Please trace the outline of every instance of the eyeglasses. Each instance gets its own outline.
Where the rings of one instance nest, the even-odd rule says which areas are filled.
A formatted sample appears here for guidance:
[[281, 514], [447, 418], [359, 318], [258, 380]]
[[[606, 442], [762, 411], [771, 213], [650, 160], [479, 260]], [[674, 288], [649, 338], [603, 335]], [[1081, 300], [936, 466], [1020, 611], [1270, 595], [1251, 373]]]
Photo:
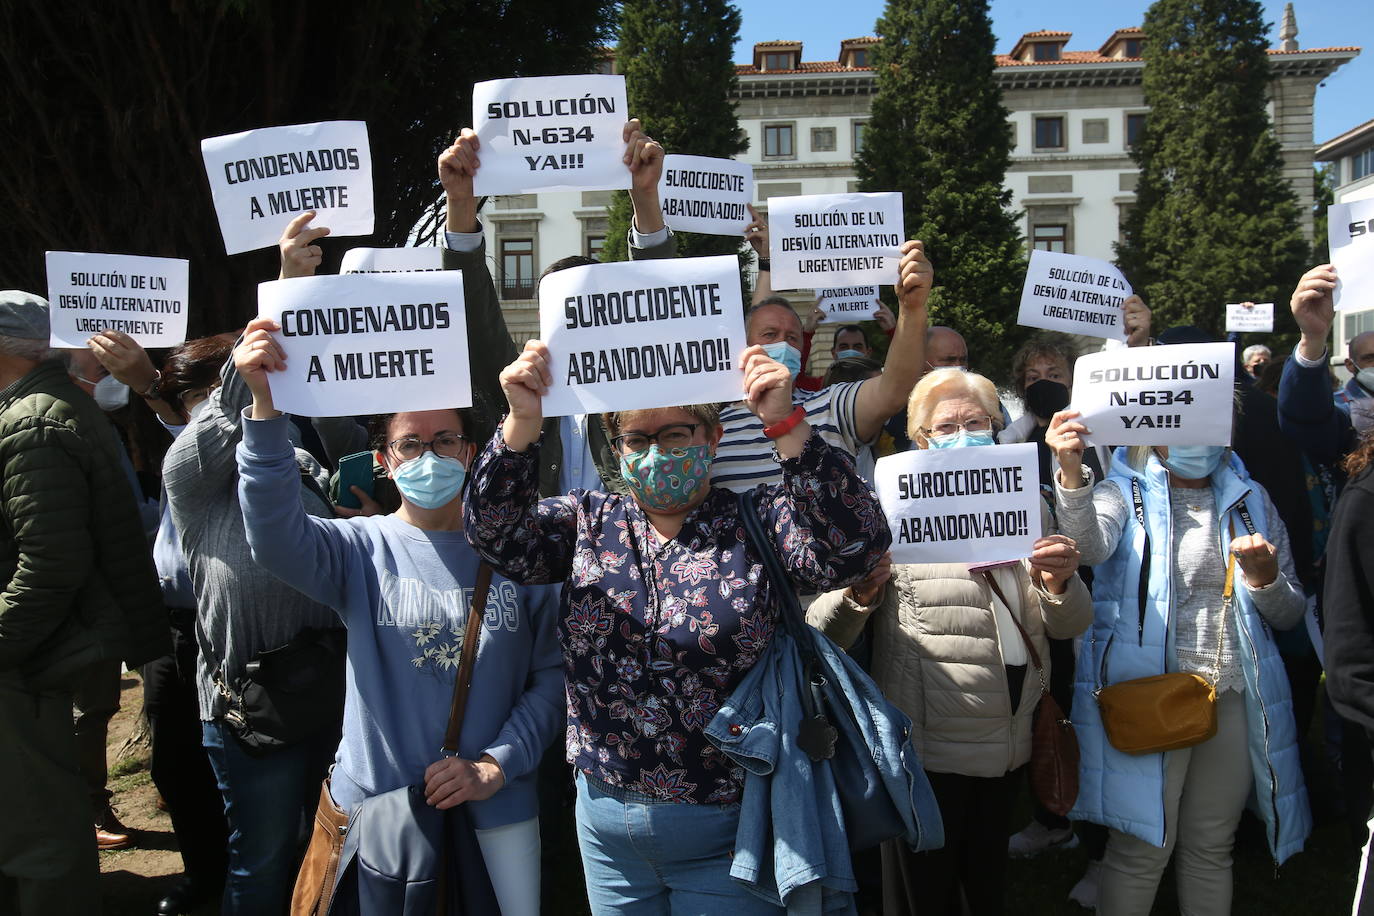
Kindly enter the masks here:
[[460, 457], [466, 444], [471, 440], [459, 434], [445, 432], [428, 441], [422, 440], [417, 436], [405, 436], [386, 443], [394, 456], [403, 461], [409, 461], [422, 455], [426, 448], [431, 448], [439, 457], [454, 458]]
[[960, 423], [952, 422], [941, 423], [924, 430], [929, 435], [943, 436], [955, 434], [961, 429], [970, 432], [981, 431], [991, 429], [991, 417], [986, 415], [966, 419]]
[[612, 444], [619, 450], [626, 453], [634, 453], [648, 449], [651, 443], [656, 443], [665, 449], [680, 449], [690, 446], [696, 430], [701, 424], [672, 424], [660, 428], [656, 434], [630, 433], [616, 436], [611, 439]]

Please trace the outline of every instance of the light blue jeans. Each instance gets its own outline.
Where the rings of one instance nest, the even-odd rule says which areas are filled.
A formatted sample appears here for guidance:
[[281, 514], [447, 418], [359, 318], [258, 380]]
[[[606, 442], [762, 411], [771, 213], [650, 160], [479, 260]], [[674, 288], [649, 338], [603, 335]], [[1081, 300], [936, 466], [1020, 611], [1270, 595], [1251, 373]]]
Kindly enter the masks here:
[[739, 817], [738, 805], [705, 805], [664, 802], [611, 786], [578, 773], [576, 811], [577, 827], [589, 903], [594, 916], [776, 916], [784, 910], [758, 897], [733, 880], [729, 873]]

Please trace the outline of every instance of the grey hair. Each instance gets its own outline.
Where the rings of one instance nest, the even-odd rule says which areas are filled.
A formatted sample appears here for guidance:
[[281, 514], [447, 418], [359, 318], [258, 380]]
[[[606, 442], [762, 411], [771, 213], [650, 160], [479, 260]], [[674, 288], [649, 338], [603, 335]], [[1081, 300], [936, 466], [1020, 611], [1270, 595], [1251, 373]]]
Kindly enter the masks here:
[[1266, 345], [1260, 344], [1254, 344], [1244, 349], [1242, 353], [1242, 363], [1248, 362], [1251, 357], [1261, 352], [1272, 358], [1272, 351]]
[[21, 338], [4, 335], [0, 335], [0, 355], [34, 361], [42, 361], [58, 356], [58, 351], [51, 350], [48, 339], [39, 339]]

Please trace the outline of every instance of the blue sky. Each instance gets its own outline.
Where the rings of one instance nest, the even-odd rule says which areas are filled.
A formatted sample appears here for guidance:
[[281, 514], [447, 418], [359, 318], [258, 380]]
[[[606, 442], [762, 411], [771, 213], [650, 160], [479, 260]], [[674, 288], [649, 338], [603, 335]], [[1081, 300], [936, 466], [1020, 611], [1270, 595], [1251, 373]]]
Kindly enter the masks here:
[[[1327, 79], [1316, 95], [1315, 140], [1319, 144], [1374, 116], [1370, 90], [1374, 85], [1374, 17], [1368, 0], [1296, 0], [1295, 8], [1301, 48], [1359, 45], [1363, 53]], [[836, 60], [840, 39], [874, 34], [874, 24], [886, 3], [878, 0], [735, 0], [742, 13], [741, 37], [734, 58], [739, 62], [750, 62], [754, 42], [778, 39], [803, 40], [805, 60]], [[1067, 46], [1068, 50], [1096, 50], [1116, 28], [1140, 25], [1149, 3], [1142, 0], [1062, 0], [1046, 4], [994, 0], [991, 6], [998, 53], [1007, 53], [1021, 34], [1043, 28], [1074, 32]], [[1282, 2], [1265, 4], [1266, 18], [1273, 23], [1271, 43], [1278, 46], [1277, 32], [1283, 9]]]

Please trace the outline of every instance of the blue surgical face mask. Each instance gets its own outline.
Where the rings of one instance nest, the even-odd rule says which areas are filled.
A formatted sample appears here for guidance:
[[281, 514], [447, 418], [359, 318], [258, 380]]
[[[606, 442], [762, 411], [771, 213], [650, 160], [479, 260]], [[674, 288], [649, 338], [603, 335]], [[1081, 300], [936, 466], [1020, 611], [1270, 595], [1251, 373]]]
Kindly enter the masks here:
[[799, 373], [801, 366], [801, 354], [799, 350], [784, 340], [762, 345], [763, 349], [769, 357], [785, 366], [794, 379]]
[[467, 471], [459, 459], [442, 457], [427, 449], [418, 457], [402, 463], [391, 471], [391, 475], [401, 495], [409, 502], [422, 509], [435, 509], [447, 504], [459, 494]]
[[1220, 446], [1171, 445], [1168, 457], [1161, 457], [1160, 461], [1168, 470], [1183, 479], [1196, 480], [1210, 477], [1221, 461], [1226, 448]]
[[844, 349], [835, 353], [835, 360], [854, 358], [860, 358], [866, 355], [860, 351], [853, 349]]
[[941, 449], [991, 445], [995, 444], [993, 430], [986, 430], [970, 431], [962, 429], [958, 432], [940, 436], [931, 436], [928, 440], [930, 449]]
[[1358, 384], [1368, 392], [1374, 393], [1374, 367], [1359, 370], [1355, 377]]

